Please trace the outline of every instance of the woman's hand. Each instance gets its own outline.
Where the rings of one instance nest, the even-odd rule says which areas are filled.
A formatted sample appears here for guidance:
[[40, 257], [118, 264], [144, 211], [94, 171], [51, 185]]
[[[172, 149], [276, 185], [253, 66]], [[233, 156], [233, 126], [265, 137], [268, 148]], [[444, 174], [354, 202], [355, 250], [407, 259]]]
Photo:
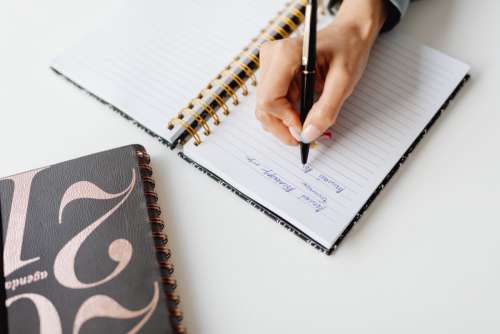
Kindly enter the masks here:
[[323, 134], [328, 128], [334, 124], [343, 102], [349, 97], [364, 71], [370, 51], [385, 19], [385, 7], [384, 0], [345, 0], [333, 22], [317, 33], [317, 63], [316, 90], [321, 98], [314, 104], [302, 128], [296, 107], [300, 100], [300, 72], [302, 45], [302, 38], [290, 38], [266, 43], [262, 46], [260, 54], [261, 60], [260, 81], [257, 93], [257, 103], [256, 116], [265, 130], [272, 133], [285, 144], [296, 145], [300, 142], [311, 143]]

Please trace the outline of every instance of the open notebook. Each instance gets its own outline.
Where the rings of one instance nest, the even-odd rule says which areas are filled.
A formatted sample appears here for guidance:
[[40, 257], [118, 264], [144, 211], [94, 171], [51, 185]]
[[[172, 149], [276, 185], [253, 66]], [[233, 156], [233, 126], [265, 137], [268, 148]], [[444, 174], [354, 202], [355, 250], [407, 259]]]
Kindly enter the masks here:
[[[333, 140], [320, 143], [312, 150], [308, 167], [304, 171], [296, 148], [286, 147], [263, 131], [254, 117], [255, 99], [254, 84], [258, 83], [259, 45], [268, 40], [286, 37], [299, 28], [303, 18], [305, 1], [267, 1], [263, 0], [213, 1], [187, 0], [177, 7], [175, 17], [167, 3], [157, 0], [127, 1], [108, 23], [54, 61], [51, 68], [106, 103], [170, 146], [178, 148], [180, 156], [320, 250], [331, 253], [441, 113], [468, 77], [469, 66], [398, 33], [392, 32], [381, 36], [373, 50], [365, 73], [354, 93], [345, 104], [333, 129]], [[323, 15], [323, 22], [331, 19]]]

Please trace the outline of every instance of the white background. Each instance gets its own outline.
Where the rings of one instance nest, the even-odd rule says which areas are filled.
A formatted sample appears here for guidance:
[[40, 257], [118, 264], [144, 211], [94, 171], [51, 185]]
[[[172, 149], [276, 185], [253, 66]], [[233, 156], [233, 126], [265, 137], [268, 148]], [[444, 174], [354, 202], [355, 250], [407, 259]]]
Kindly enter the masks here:
[[500, 1], [430, 0], [413, 3], [400, 29], [422, 41], [472, 65], [472, 79], [362, 219], [360, 224], [345, 240], [338, 251], [330, 257], [321, 254], [180, 159], [168, 149], [50, 71], [48, 67], [50, 59], [77, 41], [104, 17], [117, 1], [3, 0], [0, 6], [0, 175], [5, 176], [25, 170], [132, 143], [144, 144], [152, 156], [162, 206], [168, 218], [168, 233], [173, 251], [186, 325], [191, 333], [496, 333], [500, 330], [500, 220], [498, 211], [500, 198], [500, 38], [499, 33]]

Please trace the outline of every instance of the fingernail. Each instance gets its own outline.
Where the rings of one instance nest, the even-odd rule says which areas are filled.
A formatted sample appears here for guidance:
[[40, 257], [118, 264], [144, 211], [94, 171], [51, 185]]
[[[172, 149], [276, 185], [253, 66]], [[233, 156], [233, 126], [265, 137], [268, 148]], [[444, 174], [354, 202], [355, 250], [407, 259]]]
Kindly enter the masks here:
[[323, 139], [331, 140], [332, 138], [332, 131], [330, 130], [326, 130], [321, 137]]
[[307, 144], [312, 142], [318, 138], [322, 133], [318, 128], [313, 125], [308, 125], [302, 132], [300, 137], [300, 141]]
[[289, 129], [290, 134], [294, 137], [293, 138], [300, 142], [301, 140], [300, 135], [300, 131], [299, 131], [294, 127], [290, 126]]

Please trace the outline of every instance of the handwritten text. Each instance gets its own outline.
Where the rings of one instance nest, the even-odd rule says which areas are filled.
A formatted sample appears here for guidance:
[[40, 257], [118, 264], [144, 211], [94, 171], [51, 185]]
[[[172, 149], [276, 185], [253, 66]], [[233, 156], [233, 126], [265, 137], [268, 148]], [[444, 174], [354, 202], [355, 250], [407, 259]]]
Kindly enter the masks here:
[[261, 170], [262, 174], [278, 185], [286, 192], [290, 192], [296, 189], [297, 188], [280, 176], [274, 171], [272, 169], [262, 168]]
[[323, 204], [307, 195], [303, 194], [298, 198], [298, 199], [312, 206], [315, 212], [319, 212], [326, 208], [327, 207]]
[[330, 177], [323, 174], [319, 174], [316, 178], [318, 181], [322, 182], [327, 185], [333, 188], [336, 192], [336, 193], [340, 193], [346, 188], [340, 184], [336, 181], [331, 178]]

